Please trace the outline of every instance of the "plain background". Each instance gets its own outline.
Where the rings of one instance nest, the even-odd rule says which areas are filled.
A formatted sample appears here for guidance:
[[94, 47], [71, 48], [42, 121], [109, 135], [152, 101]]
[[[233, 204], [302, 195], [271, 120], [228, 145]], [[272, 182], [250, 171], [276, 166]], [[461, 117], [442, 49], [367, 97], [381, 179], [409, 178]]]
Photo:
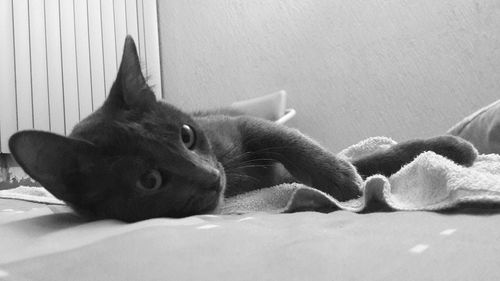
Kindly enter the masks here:
[[297, 110], [298, 114], [291, 124], [336, 152], [367, 137], [381, 135], [392, 137], [398, 141], [441, 134], [468, 114], [500, 97], [500, 1], [444, 0], [401, 1], [279, 0], [172, 0], [158, 2], [163, 95], [169, 101], [186, 110], [224, 106], [238, 100], [262, 95], [283, 89], [289, 93], [289, 106]]

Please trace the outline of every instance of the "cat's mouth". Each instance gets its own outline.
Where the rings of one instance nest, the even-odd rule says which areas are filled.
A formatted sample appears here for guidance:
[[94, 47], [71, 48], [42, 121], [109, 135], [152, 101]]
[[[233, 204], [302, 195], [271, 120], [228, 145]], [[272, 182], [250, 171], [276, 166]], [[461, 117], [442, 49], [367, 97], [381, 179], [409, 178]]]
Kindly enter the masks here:
[[226, 184], [226, 177], [224, 169], [221, 163], [219, 162], [217, 162], [217, 167], [216, 167], [219, 172], [219, 179], [215, 182], [214, 182], [210, 188], [211, 189], [217, 192], [217, 194], [219, 194], [223, 195], [225, 190]]
[[218, 170], [219, 176], [210, 183], [206, 181], [204, 185], [198, 185], [198, 192], [196, 198], [197, 203], [195, 205], [197, 210], [191, 210], [190, 213], [197, 214], [210, 213], [217, 209], [223, 202], [226, 185], [226, 177], [224, 169], [222, 165], [218, 161], [214, 168]]
[[223, 187], [219, 180], [218, 182], [214, 183], [210, 185], [206, 188], [206, 191], [210, 193], [221, 193]]
[[223, 200], [226, 187], [226, 178], [225, 171], [221, 163], [217, 161], [217, 167], [216, 167], [219, 172], [220, 176], [218, 180], [210, 186], [210, 190], [212, 190], [214, 195], [217, 196], [217, 205], [216, 207], [221, 204]]
[[220, 192], [223, 195], [225, 191], [226, 187], [226, 176], [225, 171], [223, 165], [219, 162], [217, 162], [217, 167], [220, 173]]

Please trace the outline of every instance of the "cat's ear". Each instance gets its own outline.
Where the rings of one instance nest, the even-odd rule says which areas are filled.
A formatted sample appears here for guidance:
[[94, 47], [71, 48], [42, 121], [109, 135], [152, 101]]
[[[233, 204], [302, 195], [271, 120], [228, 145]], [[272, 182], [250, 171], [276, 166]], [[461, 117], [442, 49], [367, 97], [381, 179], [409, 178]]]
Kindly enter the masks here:
[[121, 62], [116, 79], [110, 92], [108, 97], [107, 104], [116, 108], [125, 109], [130, 109], [135, 108], [146, 109], [157, 100], [153, 92], [147, 84], [146, 80], [142, 74], [140, 62], [135, 43], [131, 36], [129, 34], [125, 40]]
[[92, 144], [82, 140], [73, 139], [48, 132], [30, 130], [17, 132], [9, 140], [9, 148], [14, 158], [27, 174], [37, 181], [56, 197], [65, 201], [72, 201], [74, 194], [70, 183], [73, 176], [89, 165], [92, 155], [94, 155], [95, 148]]

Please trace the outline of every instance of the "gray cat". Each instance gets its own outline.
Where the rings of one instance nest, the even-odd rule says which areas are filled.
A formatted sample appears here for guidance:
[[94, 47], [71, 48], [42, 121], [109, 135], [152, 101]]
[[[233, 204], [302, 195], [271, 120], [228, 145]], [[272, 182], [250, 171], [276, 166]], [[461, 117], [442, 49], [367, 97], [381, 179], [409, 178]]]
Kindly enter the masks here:
[[339, 158], [296, 130], [264, 120], [247, 116], [234, 116], [233, 112], [222, 110], [188, 114], [167, 103], [157, 100], [142, 74], [135, 44], [131, 37], [127, 37], [118, 74], [107, 99], [101, 107], [75, 126], [69, 137], [41, 131], [21, 131], [11, 137], [9, 144], [13, 156], [25, 171], [58, 198], [66, 202], [77, 211], [92, 218], [114, 218], [126, 221], [136, 221], [156, 217], [182, 217], [211, 212], [219, 206], [223, 198], [260, 188], [287, 182], [301, 182], [323, 191], [340, 200], [347, 200], [360, 196], [359, 185], [363, 178], [375, 174], [391, 175], [423, 151], [431, 150], [464, 165], [471, 165], [475, 158], [474, 150], [471, 144], [457, 137], [445, 136], [424, 140], [414, 140], [396, 145], [388, 150], [371, 155], [351, 163]]

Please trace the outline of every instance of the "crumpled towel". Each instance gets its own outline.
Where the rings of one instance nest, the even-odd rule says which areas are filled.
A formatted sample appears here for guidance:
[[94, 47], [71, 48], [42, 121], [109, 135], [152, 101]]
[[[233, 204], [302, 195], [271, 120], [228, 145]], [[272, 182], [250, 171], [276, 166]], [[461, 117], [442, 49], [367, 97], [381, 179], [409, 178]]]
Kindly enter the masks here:
[[[496, 154], [479, 155], [473, 166], [469, 167], [460, 166], [440, 155], [430, 152], [424, 152], [389, 178], [381, 175], [375, 175], [366, 179], [360, 187], [363, 192], [362, 197], [341, 203], [327, 194], [311, 187], [296, 183], [292, 184], [285, 184], [261, 189], [225, 199], [223, 204], [213, 213], [220, 214], [239, 214], [251, 212], [265, 212], [276, 213], [306, 211], [330, 212], [339, 209], [357, 212], [364, 211], [375, 205], [379, 208], [381, 204], [394, 210], [440, 210], [455, 207], [460, 203], [471, 202], [500, 203], [500, 155]], [[393, 140], [383, 137], [373, 137], [351, 146], [340, 153], [339, 156], [351, 161], [373, 152], [386, 149], [396, 144]], [[56, 204], [65, 204], [40, 187], [20, 187], [13, 189], [0, 191], [0, 198], [19, 199], [41, 203]]]
[[[500, 203], [500, 155], [496, 154], [479, 155], [472, 167], [463, 167], [440, 155], [429, 151], [421, 154], [389, 178], [381, 175], [375, 175], [367, 178], [361, 186], [363, 193], [362, 197], [345, 202], [341, 202], [319, 190], [300, 184], [284, 184], [254, 191], [226, 199], [224, 204], [216, 213], [224, 214], [245, 213], [259, 211], [277, 213], [285, 212], [312, 211], [330, 212], [339, 209], [357, 212], [369, 209], [372, 205], [389, 207], [394, 210], [440, 210], [455, 207], [462, 203], [471, 202]], [[393, 140], [383, 137], [373, 137], [352, 146], [341, 152], [338, 156], [353, 160], [373, 152], [386, 149], [396, 144]]]

